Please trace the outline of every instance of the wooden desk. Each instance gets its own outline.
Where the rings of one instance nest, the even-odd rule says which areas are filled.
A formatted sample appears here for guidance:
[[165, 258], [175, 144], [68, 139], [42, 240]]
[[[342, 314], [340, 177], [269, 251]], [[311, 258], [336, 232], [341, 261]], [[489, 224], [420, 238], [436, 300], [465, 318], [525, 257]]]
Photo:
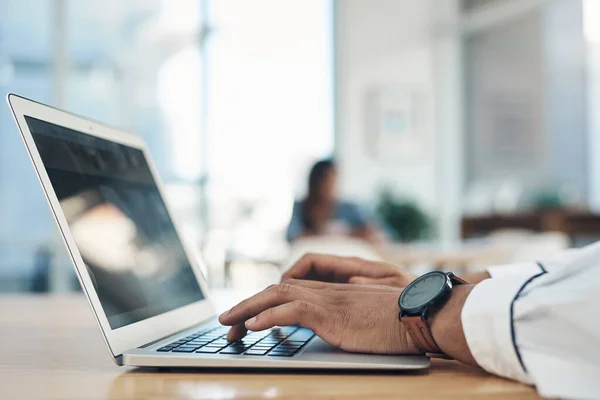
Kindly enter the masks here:
[[458, 399], [487, 397], [501, 399], [512, 397], [522, 399], [537, 398], [534, 388], [491, 376], [477, 369], [464, 366], [452, 361], [435, 361], [430, 373], [397, 375], [371, 374], [307, 374], [184, 372], [159, 372], [118, 367], [112, 363], [85, 299], [79, 296], [18, 297], [0, 297], [0, 400], [39, 399], [81, 400], [92, 399], [237, 399], [271, 399], [275, 398], [294, 399], [318, 398], [329, 399], [343, 398], [362, 399], [429, 398], [449, 397]]

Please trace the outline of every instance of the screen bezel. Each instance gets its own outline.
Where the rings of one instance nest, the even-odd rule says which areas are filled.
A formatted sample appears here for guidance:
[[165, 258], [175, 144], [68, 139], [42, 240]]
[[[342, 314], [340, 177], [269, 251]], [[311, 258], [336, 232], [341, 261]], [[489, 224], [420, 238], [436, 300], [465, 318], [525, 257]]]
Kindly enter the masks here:
[[[12, 112], [33, 165], [76, 271], [83, 290], [91, 306], [111, 354], [115, 358], [127, 351], [147, 344], [195, 325], [214, 316], [215, 311], [209, 299], [207, 284], [200, 267], [200, 260], [186, 243], [165, 198], [163, 187], [146, 146], [142, 139], [136, 135], [103, 125], [89, 120], [13, 94], [7, 94], [7, 100]], [[165, 203], [168, 214], [182, 243], [184, 251], [205, 298], [201, 300], [162, 314], [115, 329], [111, 328], [77, 246], [34, 141], [24, 116], [32, 117], [85, 134], [142, 150], [158, 190]]]

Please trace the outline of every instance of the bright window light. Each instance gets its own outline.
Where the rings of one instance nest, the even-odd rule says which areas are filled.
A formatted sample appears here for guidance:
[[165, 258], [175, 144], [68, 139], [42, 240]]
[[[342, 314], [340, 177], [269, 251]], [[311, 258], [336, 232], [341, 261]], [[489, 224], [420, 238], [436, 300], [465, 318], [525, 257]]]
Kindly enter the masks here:
[[172, 166], [177, 177], [189, 180], [196, 180], [202, 174], [201, 149], [202, 138], [201, 131], [201, 107], [202, 101], [201, 80], [202, 63], [199, 49], [195, 46], [190, 46], [173, 56], [163, 64], [158, 73], [158, 82], [157, 99], [164, 114], [167, 129], [171, 139]]
[[585, 37], [588, 42], [593, 43], [600, 44], [600, 0], [584, 0], [584, 9], [583, 13], [584, 19], [584, 31]]

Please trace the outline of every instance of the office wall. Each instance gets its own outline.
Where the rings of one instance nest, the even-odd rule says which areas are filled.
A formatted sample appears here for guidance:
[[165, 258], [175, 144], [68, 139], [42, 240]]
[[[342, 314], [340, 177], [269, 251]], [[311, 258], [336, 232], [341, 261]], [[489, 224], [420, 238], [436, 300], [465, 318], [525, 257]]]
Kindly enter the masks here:
[[[348, 197], [366, 202], [375, 199], [380, 188], [387, 184], [400, 193], [419, 201], [422, 205], [435, 212], [437, 204], [436, 195], [436, 156], [435, 121], [434, 42], [432, 36], [432, 26], [434, 15], [434, 0], [369, 0], [337, 0], [335, 8], [336, 29], [335, 33], [336, 53], [336, 113], [337, 151], [340, 167], [342, 192]], [[379, 157], [368, 150], [375, 136], [368, 112], [368, 94], [378, 88], [405, 91], [413, 95], [415, 112], [414, 130], [421, 139], [421, 147], [415, 157]]]
[[508, 180], [517, 183], [526, 191], [534, 191], [544, 188], [568, 188], [574, 199], [586, 200], [588, 191], [587, 136], [585, 101], [585, 50], [582, 38], [582, 10], [580, 1], [553, 0], [500, 26], [466, 36], [467, 139], [466, 144], [468, 163], [466, 170], [466, 189], [485, 182], [500, 182]]
[[[590, 177], [585, 149], [588, 143], [584, 102], [586, 90], [583, 43], [581, 37], [581, 2], [568, 0], [529, 1], [521, 3], [497, 1], [494, 11], [460, 15], [461, 3], [457, 0], [434, 1], [384, 0], [337, 0], [336, 5], [336, 115], [337, 153], [341, 168], [341, 190], [348, 197], [371, 204], [382, 186], [388, 185], [398, 192], [419, 202], [437, 219], [442, 242], [458, 239], [460, 217], [467, 207], [471, 184], [477, 181], [498, 183], [516, 177], [525, 189], [569, 186], [578, 198], [586, 199]], [[376, 137], [369, 113], [368, 94], [377, 88], [400, 88], [418, 95], [416, 130], [423, 140], [423, 147], [410, 162], [400, 156], [394, 159], [377, 157], [370, 150]], [[480, 148], [481, 143], [487, 143], [485, 151]]]
[[542, 12], [543, 48], [546, 84], [546, 105], [545, 118], [547, 122], [547, 132], [550, 139], [549, 156], [549, 167], [550, 183], [559, 186], [566, 185], [573, 194], [584, 201], [590, 201], [589, 173], [587, 148], [591, 131], [588, 126], [586, 104], [586, 92], [592, 89], [586, 79], [586, 47], [582, 36], [583, 28], [583, 10], [581, 1], [563, 0], [552, 0]]
[[545, 134], [546, 126], [543, 113], [546, 94], [542, 45], [543, 39], [541, 12], [536, 11], [496, 28], [467, 35], [465, 47], [467, 139], [465, 143], [468, 160], [466, 171], [467, 188], [486, 182], [513, 179], [522, 184], [530, 184], [546, 181], [548, 166], [547, 152], [543, 150], [548, 147], [549, 139]]

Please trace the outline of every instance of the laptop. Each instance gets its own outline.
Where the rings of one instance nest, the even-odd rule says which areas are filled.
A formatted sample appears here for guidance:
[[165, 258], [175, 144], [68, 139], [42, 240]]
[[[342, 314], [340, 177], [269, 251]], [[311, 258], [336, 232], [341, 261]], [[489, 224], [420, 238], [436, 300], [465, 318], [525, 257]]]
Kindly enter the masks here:
[[251, 332], [242, 340], [230, 344], [226, 339], [227, 328], [219, 324], [199, 262], [182, 238], [163, 195], [162, 185], [143, 140], [139, 137], [13, 94], [8, 94], [7, 100], [82, 286], [113, 360], [120, 366], [234, 369], [419, 370], [429, 367], [429, 359], [423, 356], [391, 356], [348, 353], [329, 345], [309, 330], [298, 326], [286, 326], [260, 332]]

